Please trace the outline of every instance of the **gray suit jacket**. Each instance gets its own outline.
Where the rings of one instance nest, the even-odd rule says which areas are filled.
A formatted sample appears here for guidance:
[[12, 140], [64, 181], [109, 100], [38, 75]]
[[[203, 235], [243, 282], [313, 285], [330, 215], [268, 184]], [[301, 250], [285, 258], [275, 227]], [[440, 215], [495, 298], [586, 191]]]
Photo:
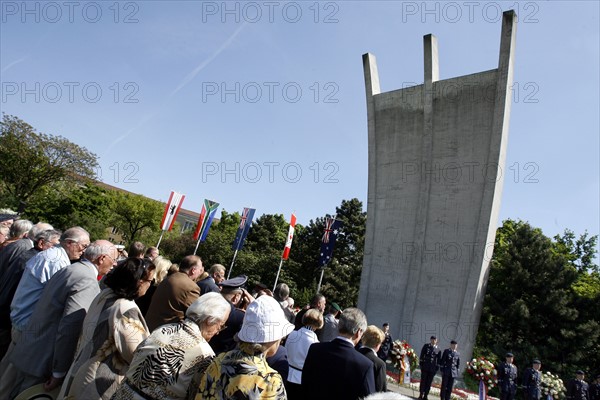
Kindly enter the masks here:
[[66, 373], [72, 363], [78, 339], [82, 329], [83, 321], [91, 303], [100, 292], [97, 280], [97, 268], [88, 260], [83, 260], [66, 267], [56, 273], [47, 283], [28, 323], [13, 351], [10, 361], [17, 367], [28, 374], [39, 377], [48, 378], [52, 372], [59, 372]]

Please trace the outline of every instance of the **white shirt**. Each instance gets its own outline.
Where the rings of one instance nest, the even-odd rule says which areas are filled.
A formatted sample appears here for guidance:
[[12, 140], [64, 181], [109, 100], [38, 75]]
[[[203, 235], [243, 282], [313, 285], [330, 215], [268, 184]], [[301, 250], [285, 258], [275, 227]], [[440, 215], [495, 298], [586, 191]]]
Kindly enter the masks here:
[[288, 353], [288, 362], [289, 366], [288, 381], [297, 384], [301, 384], [302, 371], [307, 354], [310, 347], [313, 343], [318, 343], [319, 341], [315, 333], [307, 328], [303, 327], [300, 330], [294, 331], [289, 335], [286, 341], [285, 347]]

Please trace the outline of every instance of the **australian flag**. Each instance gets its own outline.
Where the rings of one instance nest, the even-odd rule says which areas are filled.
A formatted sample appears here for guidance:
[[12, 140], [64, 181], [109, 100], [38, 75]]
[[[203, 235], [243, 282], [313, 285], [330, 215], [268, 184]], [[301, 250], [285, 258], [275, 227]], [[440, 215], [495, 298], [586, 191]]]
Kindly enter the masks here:
[[325, 225], [325, 231], [322, 237], [320, 255], [319, 266], [322, 267], [329, 263], [332, 257], [334, 247], [337, 236], [342, 223], [341, 221], [335, 219], [335, 217], [327, 217]]
[[251, 208], [244, 208], [242, 213], [240, 225], [239, 226], [232, 246], [233, 250], [241, 250], [243, 246], [245, 238], [249, 231], [255, 211], [255, 209]]

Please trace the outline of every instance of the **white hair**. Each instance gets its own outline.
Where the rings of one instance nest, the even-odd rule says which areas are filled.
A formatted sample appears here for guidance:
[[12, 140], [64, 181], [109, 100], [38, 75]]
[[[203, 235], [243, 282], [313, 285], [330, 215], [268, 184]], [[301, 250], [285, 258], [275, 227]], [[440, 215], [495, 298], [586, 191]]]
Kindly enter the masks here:
[[12, 238], [22, 238], [24, 234], [28, 233], [31, 228], [33, 227], [33, 223], [31, 221], [23, 219], [21, 219], [14, 221], [14, 222], [10, 229], [10, 234]]
[[223, 320], [231, 308], [230, 303], [219, 293], [211, 292], [203, 295], [189, 306], [186, 312], [186, 316], [194, 321], [199, 325], [206, 321], [207, 324], [214, 324]]

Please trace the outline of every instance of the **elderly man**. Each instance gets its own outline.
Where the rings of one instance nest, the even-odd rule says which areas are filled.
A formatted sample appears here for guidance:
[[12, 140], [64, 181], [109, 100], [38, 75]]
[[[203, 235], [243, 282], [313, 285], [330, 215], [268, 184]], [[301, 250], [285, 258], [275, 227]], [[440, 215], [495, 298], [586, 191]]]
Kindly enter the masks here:
[[178, 322], [184, 319], [186, 310], [200, 295], [199, 286], [194, 282], [204, 271], [200, 257], [194, 255], [190, 255], [183, 258], [179, 265], [179, 271], [170, 275], [159, 284], [152, 298], [151, 304], [145, 317], [148, 327], [151, 332], [158, 327], [164, 324]]
[[21, 239], [26, 238], [29, 231], [33, 226], [32, 221], [20, 219], [15, 221], [10, 228], [9, 234], [9, 238], [2, 243], [1, 248], [4, 248], [13, 243]]
[[39, 253], [26, 264], [25, 270], [17, 288], [15, 295], [11, 304], [11, 320], [13, 325], [17, 330], [22, 331], [27, 323], [40, 296], [46, 283], [55, 273], [69, 265], [73, 262], [79, 260], [83, 253], [90, 243], [89, 233], [80, 227], [74, 227], [66, 230], [61, 236], [59, 245], [50, 248]]
[[210, 267], [208, 272], [208, 276], [204, 279], [199, 281], [198, 285], [200, 289], [200, 295], [202, 295], [210, 292], [214, 292], [218, 293], [221, 291], [217, 285], [224, 281], [226, 268], [220, 264], [215, 264]]
[[33, 313], [9, 359], [17, 370], [17, 376], [14, 380], [12, 395], [16, 395], [29, 387], [39, 383], [45, 382], [44, 388], [49, 392], [61, 384], [73, 360], [78, 339], [82, 330], [82, 324], [90, 305], [100, 290], [96, 277], [107, 274], [116, 264], [118, 253], [113, 244], [105, 240], [99, 240], [88, 246], [81, 260], [58, 271], [47, 283]]
[[308, 398], [315, 400], [322, 399], [341, 399], [350, 400], [362, 398], [376, 391], [374, 379], [374, 363], [354, 348], [367, 328], [367, 322], [365, 314], [357, 308], [347, 308], [341, 314], [338, 327], [339, 331], [339, 336], [331, 342], [321, 343], [315, 343], [310, 347], [304, 364], [302, 376], [302, 387]]
[[[8, 246], [2, 254], [9, 257], [3, 258], [2, 269], [3, 273], [0, 276], [0, 321], [2, 328], [0, 328], [0, 335], [2, 338], [2, 346], [0, 350], [0, 357], [4, 357], [8, 349], [10, 342], [11, 332], [10, 306], [16, 290], [24, 271], [26, 263], [38, 253], [51, 247], [58, 244], [61, 233], [55, 230], [48, 224], [42, 223], [38, 223], [32, 227], [28, 234], [28, 238], [22, 239]], [[33, 242], [33, 247], [26, 250], [31, 244]]]

